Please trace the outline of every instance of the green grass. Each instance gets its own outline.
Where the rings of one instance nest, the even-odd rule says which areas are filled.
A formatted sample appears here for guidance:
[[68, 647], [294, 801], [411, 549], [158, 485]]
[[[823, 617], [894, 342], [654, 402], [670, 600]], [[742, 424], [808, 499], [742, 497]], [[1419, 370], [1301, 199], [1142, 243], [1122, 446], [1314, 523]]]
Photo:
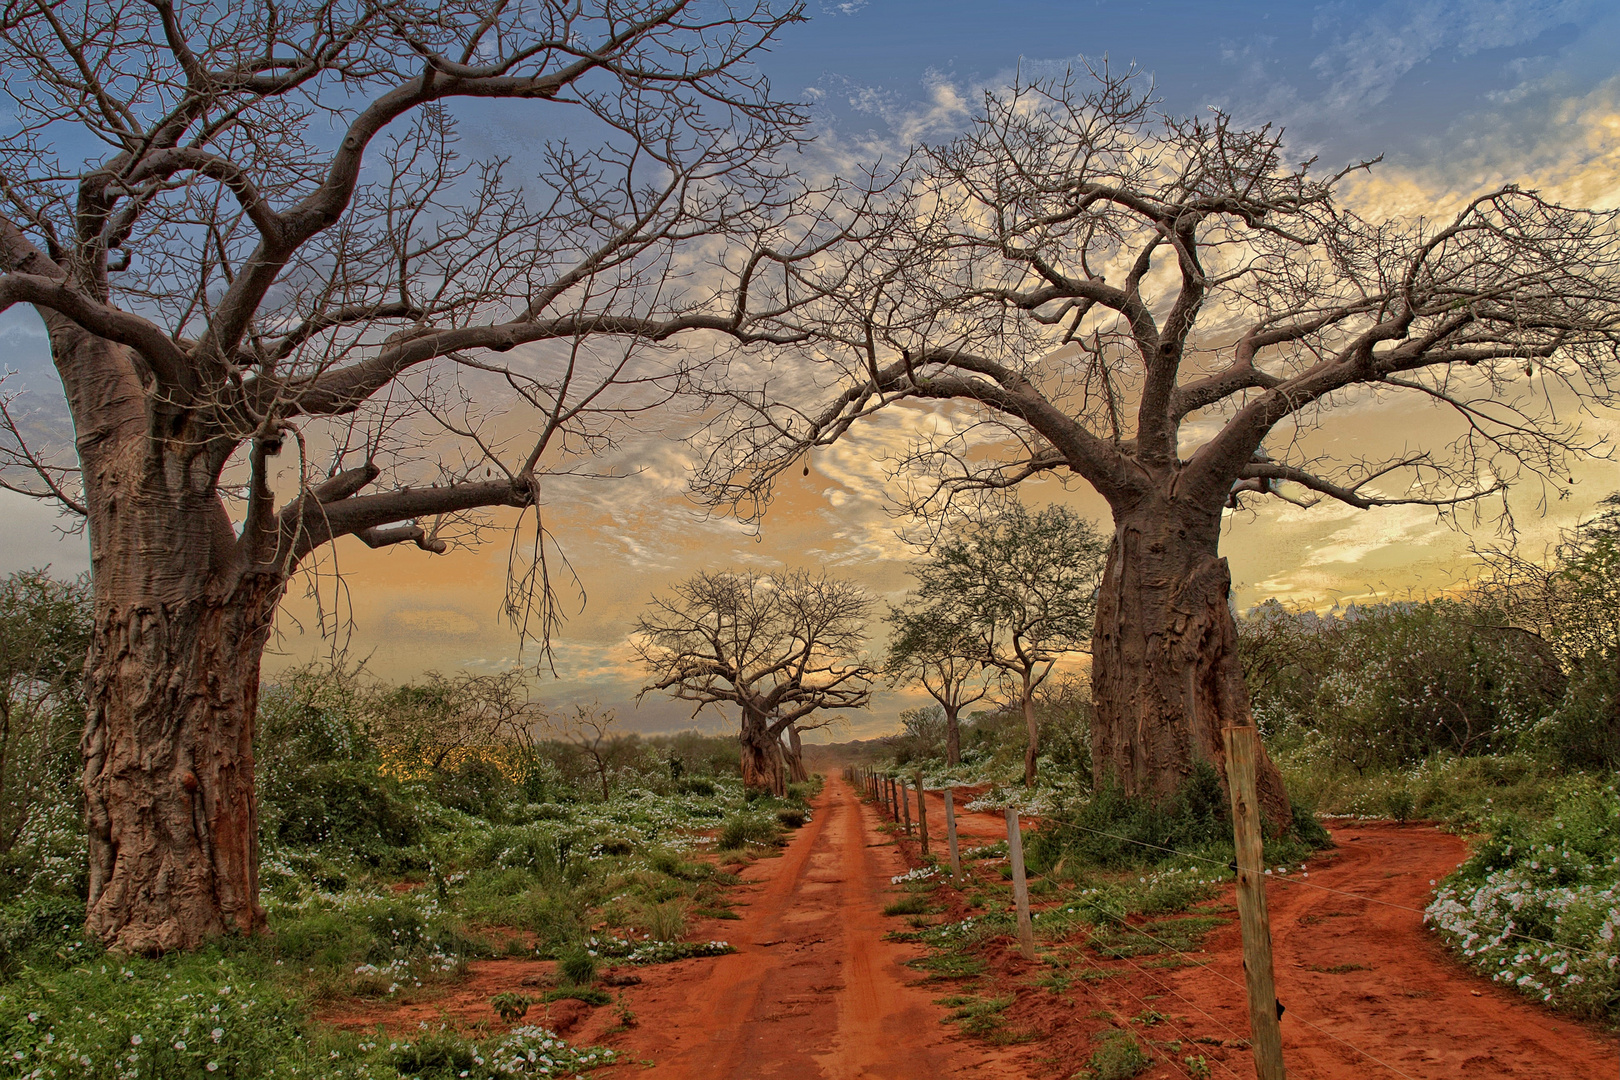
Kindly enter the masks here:
[[724, 851], [739, 850], [750, 844], [771, 845], [778, 843], [781, 835], [781, 827], [775, 820], [753, 813], [736, 814], [726, 820], [717, 839], [717, 847]]
[[912, 894], [900, 897], [887, 904], [883, 909], [883, 914], [887, 916], [912, 915], [922, 914], [928, 910], [929, 900], [926, 895], [918, 894]]
[[926, 972], [932, 977], [938, 979], [955, 979], [977, 977], [988, 968], [985, 960], [969, 953], [945, 951], [906, 961], [907, 965]]
[[955, 996], [943, 999], [938, 1002], [954, 1009], [942, 1022], [957, 1024], [963, 1032], [978, 1037], [998, 1041], [997, 1037], [1006, 1034], [1006, 1020], [1002, 1014], [1015, 1000], [1015, 994], [984, 999], [971, 996]]
[[1126, 1031], [1115, 1029], [1104, 1033], [1100, 1038], [1100, 1044], [1088, 1060], [1086, 1076], [1093, 1080], [1129, 1080], [1143, 1072], [1152, 1065], [1152, 1060], [1134, 1035]]
[[1211, 930], [1226, 923], [1226, 919], [1216, 916], [1191, 916], [1150, 920], [1139, 925], [1113, 920], [1098, 925], [1089, 942], [1100, 956], [1109, 959], [1160, 955], [1166, 953], [1193, 952], [1200, 947], [1203, 939]]

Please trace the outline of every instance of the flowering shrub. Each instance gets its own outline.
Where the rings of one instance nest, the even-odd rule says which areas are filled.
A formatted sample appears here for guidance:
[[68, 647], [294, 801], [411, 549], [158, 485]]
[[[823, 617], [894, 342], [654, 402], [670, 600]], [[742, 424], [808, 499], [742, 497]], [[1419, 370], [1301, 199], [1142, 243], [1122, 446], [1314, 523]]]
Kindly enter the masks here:
[[921, 866], [908, 871], [902, 874], [891, 877], [891, 884], [896, 885], [925, 881], [937, 875], [939, 869], [934, 866]]
[[301, 1011], [270, 986], [257, 984], [251, 974], [233, 965], [191, 963], [181, 967], [109, 957], [49, 979], [43, 975], [0, 986], [0, 1077], [33, 1080], [122, 1080], [137, 1077], [188, 1078], [313, 1076], [304, 1065]]
[[1037, 816], [1052, 812], [1054, 798], [1053, 793], [1046, 787], [1030, 789], [1019, 786], [993, 787], [965, 805], [965, 809], [971, 812], [991, 812], [1002, 811], [1009, 807], [1014, 809], [1022, 816]]
[[614, 1063], [617, 1054], [609, 1048], [574, 1048], [547, 1029], [528, 1025], [512, 1029], [505, 1037], [477, 1042], [446, 1031], [388, 1046], [386, 1059], [399, 1076], [450, 1075], [488, 1080], [511, 1076], [540, 1078], [576, 1076], [594, 1068]]
[[1620, 869], [1620, 790], [1613, 781], [1605, 786], [1591, 785], [1566, 799], [1549, 819], [1532, 824], [1508, 815], [1492, 823], [1492, 837], [1441, 886], [1425, 913], [1426, 920], [1475, 968], [1539, 1000], [1576, 1013], [1612, 1019], [1620, 1017]]
[[692, 942], [647, 940], [639, 941], [625, 938], [609, 937], [600, 938], [592, 937], [588, 943], [592, 955], [623, 960], [632, 964], [660, 964], [697, 957], [718, 956], [736, 952], [735, 948], [724, 941]]

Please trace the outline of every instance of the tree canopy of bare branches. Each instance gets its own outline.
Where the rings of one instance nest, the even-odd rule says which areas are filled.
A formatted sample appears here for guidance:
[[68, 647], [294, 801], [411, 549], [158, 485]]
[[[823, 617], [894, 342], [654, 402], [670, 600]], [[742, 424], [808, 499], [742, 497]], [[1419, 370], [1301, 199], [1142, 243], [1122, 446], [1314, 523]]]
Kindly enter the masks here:
[[[1444, 513], [1494, 495], [1525, 474], [1562, 482], [1571, 457], [1599, 446], [1568, 413], [1570, 404], [1613, 405], [1620, 373], [1620, 234], [1615, 213], [1566, 208], [1513, 186], [1486, 191], [1441, 217], [1371, 219], [1348, 210], [1337, 197], [1347, 177], [1373, 162], [1323, 174], [1313, 163], [1289, 164], [1281, 131], [1243, 128], [1221, 114], [1190, 120], [1161, 114], [1139, 77], [1103, 70], [991, 92], [959, 139], [918, 149], [886, 210], [884, 243], [845, 246], [825, 271], [840, 280], [839, 301], [819, 308], [816, 357], [842, 374], [843, 391], [822, 405], [735, 394], [736, 420], [701, 488], [712, 501], [754, 505], [806, 448], [833, 442], [871, 413], [902, 400], [955, 402], [902, 463], [906, 511], [939, 516], [964, 497], [1005, 491], [1034, 476], [1073, 477], [1094, 487], [1112, 506], [1116, 534], [1099, 604], [1095, 648], [1094, 770], [1117, 775], [1128, 791], [1166, 795], [1203, 759], [1222, 764], [1220, 726], [1250, 721], [1240, 673], [1232, 660], [1228, 570], [1217, 554], [1222, 511], [1269, 494], [1306, 502], [1329, 497], [1359, 508], [1419, 502]], [[1369, 403], [1431, 401], [1456, 420], [1459, 436], [1380, 457], [1334, 458], [1308, 432], [1320, 424], [1354, 436]], [[1273, 769], [1262, 763], [1262, 786], [1272, 818], [1286, 821], [1286, 802]]]
[[[0, 309], [29, 304], [42, 316], [77, 434], [77, 463], [30, 450], [9, 412], [0, 435], [6, 487], [57, 500], [89, 522], [95, 603], [85, 775], [91, 842], [88, 932], [119, 949], [153, 952], [259, 927], [251, 734], [261, 649], [290, 575], [337, 537], [439, 552], [479, 538], [486, 508], [511, 508], [532, 522], [532, 540], [515, 544], [509, 613], [524, 631], [546, 639], [556, 623], [540, 513], [543, 477], [587, 473], [627, 422], [664, 402], [690, 373], [659, 345], [695, 331], [735, 341], [794, 339], [780, 324], [782, 267], [795, 253], [771, 245], [788, 187], [776, 156], [798, 138], [799, 112], [775, 100], [749, 59], [799, 14], [791, 4], [632, 0], [179, 2], [105, 3], [12, 3], [0, 10], [0, 62], [14, 120], [0, 137]], [[517, 175], [505, 157], [466, 157], [460, 130], [465, 111], [504, 108], [533, 131], [540, 175]]]
[[791, 728], [810, 729], [830, 724], [836, 717], [813, 715], [833, 710], [864, 708], [869, 701], [875, 673], [859, 656], [874, 601], [858, 583], [800, 570], [770, 576], [746, 571], [701, 572], [674, 586], [668, 595], [654, 597], [647, 613], [638, 618], [634, 639], [635, 656], [646, 666], [651, 680], [641, 693], [660, 690], [696, 704], [694, 716], [710, 705], [733, 704], [739, 708], [743, 779], [748, 786], [783, 793], [785, 787], [779, 737]]

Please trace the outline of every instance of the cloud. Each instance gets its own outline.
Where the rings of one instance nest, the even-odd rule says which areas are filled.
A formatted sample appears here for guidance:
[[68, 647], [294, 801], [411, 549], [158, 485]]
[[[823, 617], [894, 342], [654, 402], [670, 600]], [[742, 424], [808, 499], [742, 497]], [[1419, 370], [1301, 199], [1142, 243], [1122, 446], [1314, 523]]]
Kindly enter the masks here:
[[449, 608], [421, 610], [398, 610], [393, 615], [391, 621], [422, 634], [457, 637], [472, 635], [483, 631], [487, 624], [462, 610]]
[[1535, 40], [1550, 28], [1582, 19], [1593, 8], [1589, 0], [1429, 0], [1417, 3], [1386, 4], [1370, 9], [1364, 4], [1335, 4], [1321, 10], [1314, 28], [1318, 34], [1335, 36], [1335, 42], [1312, 60], [1311, 69], [1327, 86], [1306, 110], [1327, 116], [1358, 118], [1388, 99], [1400, 77], [1445, 52], [1468, 58], [1482, 51], [1521, 45]]

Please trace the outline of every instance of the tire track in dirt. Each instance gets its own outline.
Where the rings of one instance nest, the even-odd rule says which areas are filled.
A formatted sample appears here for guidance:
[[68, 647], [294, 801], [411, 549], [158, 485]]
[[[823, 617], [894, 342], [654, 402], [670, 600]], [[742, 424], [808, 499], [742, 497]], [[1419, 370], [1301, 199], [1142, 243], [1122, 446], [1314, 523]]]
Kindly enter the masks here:
[[757, 861], [744, 873], [747, 906], [740, 921], [706, 924], [704, 930], [729, 940], [740, 952], [714, 959], [688, 961], [645, 970], [642, 984], [627, 992], [628, 1004], [640, 1018], [637, 1026], [607, 1040], [620, 1052], [622, 1064], [600, 1074], [607, 1076], [643, 1075], [645, 1060], [654, 1062], [650, 1075], [671, 1080], [722, 1080], [772, 1077], [837, 1080], [932, 1080], [941, 1076], [1020, 1077], [1001, 1051], [961, 1038], [940, 1023], [946, 1012], [931, 1002], [943, 990], [925, 985], [901, 963], [919, 950], [882, 939], [892, 922], [881, 915], [890, 878], [906, 866], [847, 783], [832, 777], [817, 803], [812, 822], [798, 832], [780, 859]]

